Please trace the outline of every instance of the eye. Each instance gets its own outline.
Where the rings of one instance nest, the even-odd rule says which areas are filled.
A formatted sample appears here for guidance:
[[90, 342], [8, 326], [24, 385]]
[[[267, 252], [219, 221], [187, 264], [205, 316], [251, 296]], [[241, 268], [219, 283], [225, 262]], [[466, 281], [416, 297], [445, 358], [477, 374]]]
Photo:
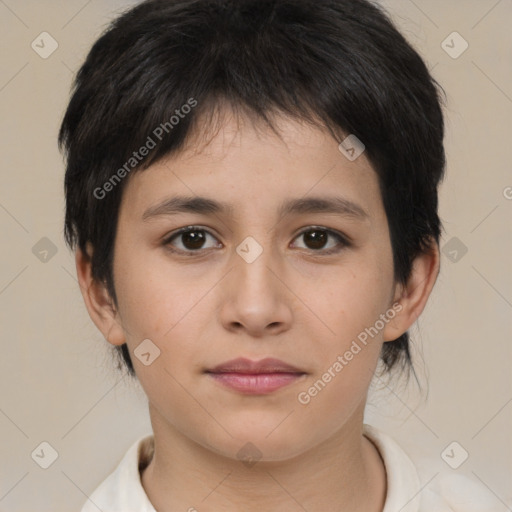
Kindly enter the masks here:
[[[196, 226], [188, 226], [177, 231], [173, 233], [162, 242], [164, 246], [172, 246], [174, 247], [169, 247], [172, 251], [188, 253], [198, 252], [204, 249], [208, 249], [208, 247], [204, 247], [206, 240], [210, 237], [216, 239], [213, 235], [204, 229]], [[176, 247], [173, 242], [176, 239], [181, 242], [181, 247], [173, 248]]]
[[[208, 238], [215, 240], [217, 239], [209, 231], [197, 226], [188, 226], [173, 233], [164, 240], [162, 244], [174, 252], [179, 252], [190, 255], [194, 253], [199, 253], [203, 250], [215, 247], [219, 247], [221, 243], [207, 247], [205, 244]], [[306, 245], [305, 249], [309, 249], [315, 252], [320, 252], [324, 255], [335, 253], [350, 245], [349, 241], [339, 233], [329, 229], [321, 227], [312, 226], [298, 234], [296, 239], [303, 237]], [[328, 246], [329, 239], [334, 239], [335, 243]], [[176, 244], [175, 240], [180, 243]]]
[[[306, 245], [305, 249], [310, 249], [316, 252], [321, 252], [325, 255], [332, 254], [341, 251], [343, 247], [348, 247], [350, 244], [346, 238], [339, 233], [325, 228], [313, 226], [303, 231], [295, 238], [303, 237]], [[325, 248], [329, 238], [334, 238], [338, 243]]]

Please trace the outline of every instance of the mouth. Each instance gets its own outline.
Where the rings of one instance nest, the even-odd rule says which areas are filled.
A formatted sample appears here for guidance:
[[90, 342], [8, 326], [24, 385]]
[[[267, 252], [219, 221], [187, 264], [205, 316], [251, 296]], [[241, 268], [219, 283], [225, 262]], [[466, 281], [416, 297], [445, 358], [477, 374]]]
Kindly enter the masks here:
[[253, 361], [243, 358], [238, 358], [219, 365], [204, 372], [221, 385], [243, 394], [266, 394], [271, 393], [302, 379], [307, 373], [278, 359], [268, 358], [258, 361]]

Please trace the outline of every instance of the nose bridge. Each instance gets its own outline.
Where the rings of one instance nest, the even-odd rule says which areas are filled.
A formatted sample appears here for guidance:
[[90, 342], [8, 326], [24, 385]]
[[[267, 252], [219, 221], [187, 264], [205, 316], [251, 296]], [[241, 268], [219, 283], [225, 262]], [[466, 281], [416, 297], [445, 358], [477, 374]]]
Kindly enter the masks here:
[[268, 234], [259, 232], [254, 236], [248, 236], [235, 248], [234, 259], [230, 285], [227, 292], [223, 297], [224, 303], [222, 307], [222, 321], [225, 327], [230, 330], [241, 327], [254, 336], [262, 336], [266, 329], [271, 329], [274, 334], [290, 327], [292, 317], [292, 313], [286, 298], [286, 289], [276, 275], [282, 267], [278, 257], [278, 250], [272, 245], [272, 237]]
[[272, 237], [267, 233], [256, 235], [258, 238], [252, 236], [248, 236], [236, 247], [237, 269], [237, 280], [253, 291], [263, 293], [267, 293], [270, 288], [274, 288], [276, 278], [273, 272], [270, 270], [281, 266], [276, 258], [277, 251], [272, 244]]

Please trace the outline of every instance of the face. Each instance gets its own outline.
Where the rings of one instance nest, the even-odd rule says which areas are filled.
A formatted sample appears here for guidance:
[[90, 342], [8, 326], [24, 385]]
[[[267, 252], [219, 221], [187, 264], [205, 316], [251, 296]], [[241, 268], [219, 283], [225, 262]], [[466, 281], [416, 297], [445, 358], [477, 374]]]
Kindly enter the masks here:
[[[398, 314], [389, 231], [376, 176], [364, 153], [352, 162], [343, 155], [334, 139], [319, 129], [283, 118], [279, 121], [280, 139], [269, 130], [226, 115], [221, 129], [203, 144], [189, 144], [187, 149], [130, 177], [123, 194], [114, 253], [114, 280], [118, 301], [115, 333], [108, 339], [113, 343], [127, 342], [138, 377], [159, 422], [210, 450], [235, 458], [247, 441], [255, 444], [264, 460], [283, 460], [307, 451], [360, 421], [368, 389], [384, 339], [395, 339], [400, 333], [389, 334]], [[267, 358], [280, 360], [257, 367], [229, 362], [239, 357], [256, 363]], [[196, 200], [195, 208], [187, 207], [168, 201], [182, 197]], [[326, 206], [312, 198], [332, 203], [337, 209]], [[210, 203], [196, 201], [205, 197]]]

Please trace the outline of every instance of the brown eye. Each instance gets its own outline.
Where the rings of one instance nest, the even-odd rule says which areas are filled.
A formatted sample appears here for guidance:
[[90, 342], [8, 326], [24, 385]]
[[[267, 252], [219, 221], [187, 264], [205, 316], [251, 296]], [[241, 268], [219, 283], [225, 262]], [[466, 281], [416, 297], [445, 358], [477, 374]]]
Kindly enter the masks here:
[[[318, 228], [310, 228], [302, 232], [298, 235], [297, 239], [303, 238], [305, 247], [306, 249], [310, 249], [316, 252], [320, 252], [322, 254], [330, 254], [338, 251], [345, 247], [350, 245], [348, 241], [339, 233], [323, 228]], [[327, 245], [331, 239], [333, 239], [338, 242], [328, 246]]]
[[309, 248], [316, 249], [320, 249], [324, 247], [327, 242], [328, 238], [326, 231], [318, 230], [312, 230], [304, 233], [304, 239], [306, 244]]
[[181, 239], [184, 246], [188, 249], [200, 249], [204, 243], [206, 237], [205, 236], [203, 231], [197, 230], [192, 231], [188, 231], [181, 234]]
[[[216, 238], [204, 229], [191, 226], [191, 227], [184, 228], [173, 234], [165, 240], [164, 239], [163, 245], [172, 247], [169, 248], [178, 252], [198, 252], [202, 249], [206, 249], [209, 247], [204, 247], [205, 243], [209, 237], [214, 239]], [[175, 242], [182, 242], [180, 244]]]

